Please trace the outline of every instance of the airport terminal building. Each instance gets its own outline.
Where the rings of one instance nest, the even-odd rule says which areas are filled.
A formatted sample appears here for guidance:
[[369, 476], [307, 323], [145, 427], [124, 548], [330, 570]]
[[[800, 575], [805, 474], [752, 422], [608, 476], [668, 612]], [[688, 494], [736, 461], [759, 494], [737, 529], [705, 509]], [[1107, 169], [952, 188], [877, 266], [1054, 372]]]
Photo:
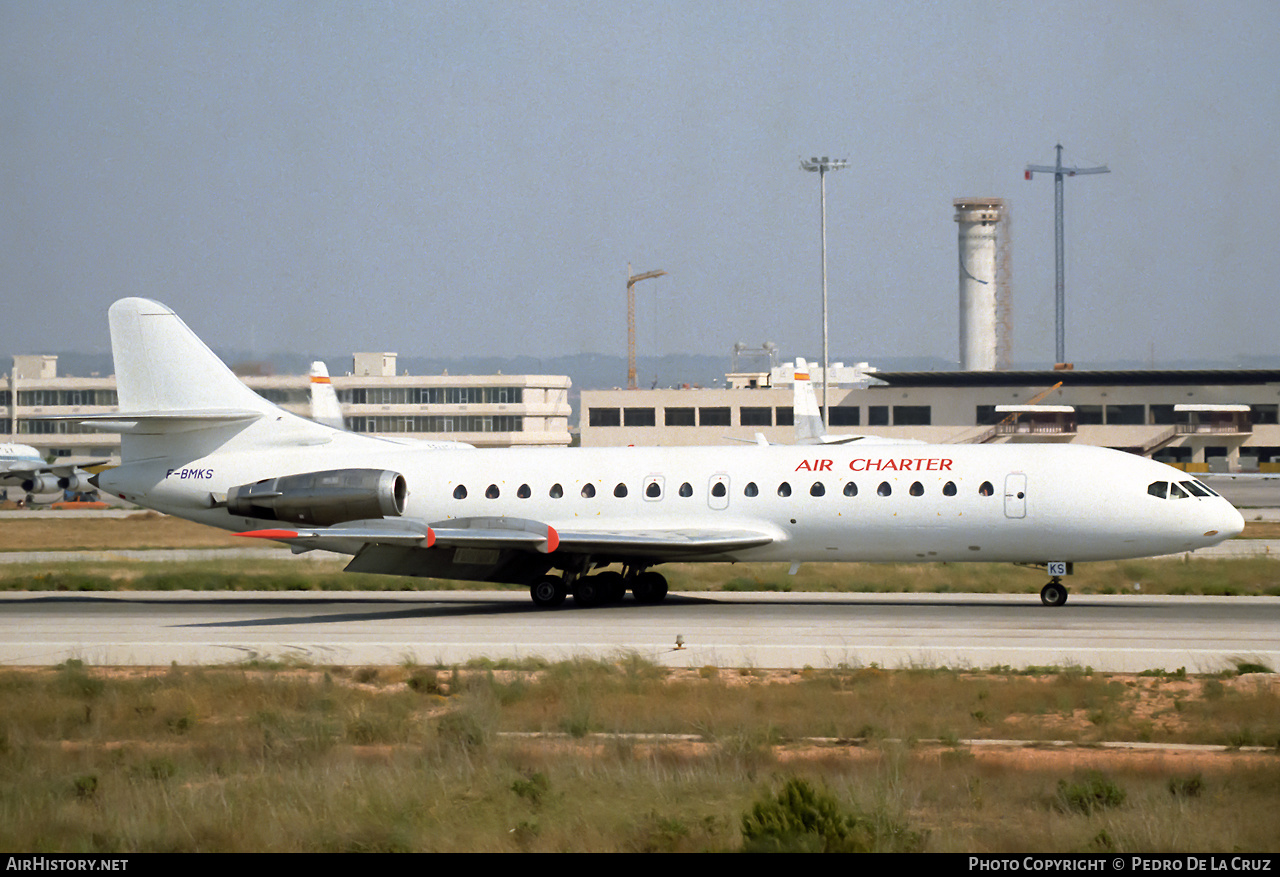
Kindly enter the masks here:
[[[465, 442], [480, 447], [535, 446], [567, 446], [570, 442], [569, 377], [544, 375], [396, 375], [396, 353], [356, 353], [351, 374], [332, 377], [349, 429], [358, 433]], [[14, 356], [14, 371], [0, 379], [0, 437], [37, 448], [42, 454], [66, 457], [119, 457], [120, 436], [83, 428], [73, 422], [38, 420], [37, 416], [111, 413], [118, 407], [115, 376], [58, 377], [56, 356]], [[306, 375], [242, 377], [245, 383], [265, 398], [298, 415], [310, 415], [310, 378]]]
[[[1118, 448], [1180, 465], [1235, 471], [1280, 471], [1280, 370], [1205, 370], [876, 372], [868, 369], [851, 386], [833, 369], [833, 378], [842, 384], [831, 388], [830, 432], [917, 439], [935, 443], [1069, 442]], [[793, 366], [783, 365], [763, 374], [728, 376], [728, 389], [583, 390], [580, 429], [582, 446], [717, 444], [728, 438], [750, 440], [760, 433], [770, 442], [793, 443]], [[820, 399], [820, 374], [813, 382]]]

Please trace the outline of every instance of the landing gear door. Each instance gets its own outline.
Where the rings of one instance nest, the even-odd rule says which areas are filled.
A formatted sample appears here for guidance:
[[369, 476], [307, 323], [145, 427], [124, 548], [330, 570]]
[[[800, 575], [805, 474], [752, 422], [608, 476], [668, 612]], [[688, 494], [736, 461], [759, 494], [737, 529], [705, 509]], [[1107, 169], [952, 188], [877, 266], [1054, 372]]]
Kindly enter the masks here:
[[1021, 519], [1026, 517], [1026, 499], [1027, 477], [1024, 473], [1012, 473], [1006, 476], [1004, 505], [1006, 518]]

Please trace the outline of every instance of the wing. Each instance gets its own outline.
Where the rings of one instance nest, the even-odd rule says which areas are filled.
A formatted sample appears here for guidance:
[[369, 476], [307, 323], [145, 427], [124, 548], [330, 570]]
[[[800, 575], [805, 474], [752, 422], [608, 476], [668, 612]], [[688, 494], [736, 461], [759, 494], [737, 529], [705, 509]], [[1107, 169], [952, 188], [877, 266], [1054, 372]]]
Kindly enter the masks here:
[[110, 464], [110, 460], [103, 459], [53, 464], [21, 463], [9, 466], [0, 471], [0, 485], [20, 485], [27, 481], [48, 482], [40, 492], [47, 492], [58, 488], [55, 483], [57, 479], [71, 479], [73, 483], [88, 483], [88, 476]]
[[776, 536], [763, 531], [728, 529], [559, 530], [543, 522], [511, 518], [479, 518], [453, 519], [429, 524], [407, 518], [347, 522], [336, 526], [299, 529], [276, 528], [245, 532], [238, 535], [287, 542], [296, 553], [321, 549], [356, 555], [346, 570], [484, 581], [529, 582], [552, 568], [564, 568], [576, 556], [586, 556], [599, 563], [642, 559], [652, 563], [686, 559], [732, 559], [735, 552], [774, 543]]

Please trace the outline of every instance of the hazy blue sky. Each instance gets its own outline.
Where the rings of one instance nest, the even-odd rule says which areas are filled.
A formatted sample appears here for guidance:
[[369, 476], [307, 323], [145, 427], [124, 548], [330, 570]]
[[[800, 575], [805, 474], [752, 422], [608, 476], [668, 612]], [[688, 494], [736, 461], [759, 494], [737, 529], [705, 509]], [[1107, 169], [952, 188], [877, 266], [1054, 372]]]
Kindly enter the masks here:
[[998, 195], [1013, 203], [1014, 360], [1045, 365], [1053, 359], [1053, 178], [1022, 179], [1026, 163], [1051, 164], [1059, 141], [1070, 164], [1108, 164], [1113, 173], [1067, 181], [1067, 358], [1077, 360], [1222, 358], [1279, 351], [1280, 269], [1280, 2], [655, 2], [115, 3], [0, 1], [0, 277], [5, 305], [0, 354], [107, 348], [106, 309], [117, 296], [147, 295], [173, 306], [212, 347], [309, 352], [392, 350], [410, 354], [626, 352], [626, 265], [671, 273], [638, 286], [641, 353], [726, 352], [735, 341], [780, 343], [785, 357], [820, 353], [818, 178], [797, 168], [800, 155], [847, 157], [851, 167], [827, 177], [832, 353], [860, 358], [894, 355], [958, 356], [955, 196]]

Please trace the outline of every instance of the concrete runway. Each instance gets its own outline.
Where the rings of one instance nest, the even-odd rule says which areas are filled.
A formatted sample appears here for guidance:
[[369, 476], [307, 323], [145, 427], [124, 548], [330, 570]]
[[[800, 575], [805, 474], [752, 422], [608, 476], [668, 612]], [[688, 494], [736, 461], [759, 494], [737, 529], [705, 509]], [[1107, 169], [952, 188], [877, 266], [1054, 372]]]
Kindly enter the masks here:
[[[96, 665], [223, 664], [258, 658], [341, 664], [456, 663], [475, 658], [608, 658], [632, 653], [664, 665], [781, 668], [879, 665], [885, 667], [1088, 666], [1101, 671], [1124, 672], [1184, 667], [1190, 672], [1215, 672], [1248, 660], [1280, 669], [1280, 598], [1242, 598], [1073, 595], [1065, 608], [1041, 607], [1037, 596], [812, 594], [673, 594], [661, 606], [620, 605], [601, 609], [543, 611], [533, 608], [525, 592], [455, 592], [362, 594], [260, 593], [0, 594], [0, 665], [52, 665], [74, 657]], [[676, 635], [684, 636], [685, 649], [675, 649]]]

